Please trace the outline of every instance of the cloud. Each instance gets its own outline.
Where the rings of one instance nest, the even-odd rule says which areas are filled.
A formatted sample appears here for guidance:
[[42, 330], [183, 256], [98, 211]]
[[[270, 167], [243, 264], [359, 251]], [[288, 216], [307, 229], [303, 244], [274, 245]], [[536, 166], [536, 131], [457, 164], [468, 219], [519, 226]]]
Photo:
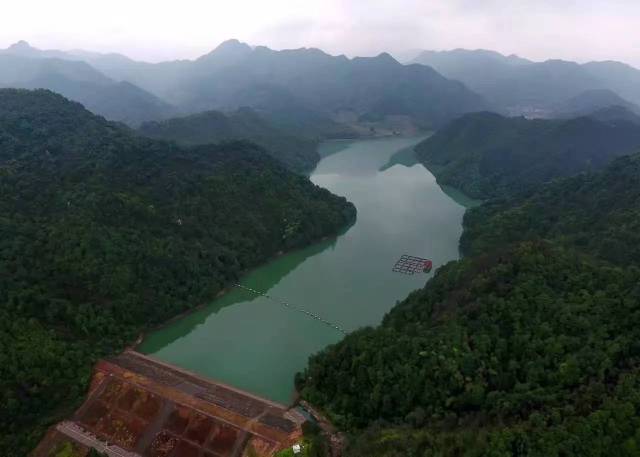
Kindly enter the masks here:
[[41, 47], [76, 48], [123, 52], [137, 58], [156, 60], [171, 58], [189, 58], [208, 51], [221, 41], [232, 37], [277, 48], [318, 47], [335, 54], [372, 55], [384, 51], [400, 52], [409, 49], [489, 48], [508, 54], [515, 53], [534, 59], [561, 58], [580, 61], [610, 59], [623, 60], [640, 67], [640, 34], [637, 30], [637, 20], [640, 16], [640, 2], [636, 0], [272, 0], [182, 0], [178, 2], [142, 0], [113, 0], [106, 2], [71, 0], [23, 0], [3, 5], [3, 26], [0, 30], [0, 45], [7, 45], [20, 39], [26, 39]]

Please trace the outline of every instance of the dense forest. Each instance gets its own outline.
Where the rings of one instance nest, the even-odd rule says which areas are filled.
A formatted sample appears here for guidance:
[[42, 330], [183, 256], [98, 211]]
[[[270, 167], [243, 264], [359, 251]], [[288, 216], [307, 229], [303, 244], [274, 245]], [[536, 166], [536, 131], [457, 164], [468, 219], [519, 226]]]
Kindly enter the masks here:
[[198, 145], [233, 140], [249, 140], [264, 148], [269, 154], [295, 171], [302, 172], [307, 172], [314, 168], [320, 159], [320, 155], [317, 151], [318, 141], [302, 137], [291, 132], [287, 132], [275, 126], [269, 119], [250, 108], [242, 108], [234, 112], [226, 114], [218, 111], [209, 111], [180, 118], [175, 118], [159, 122], [151, 122], [143, 124], [139, 130], [141, 134], [152, 138], [176, 141], [181, 144], [190, 145]]
[[536, 187], [557, 178], [571, 176], [584, 171], [601, 169], [616, 157], [638, 151], [640, 147], [640, 126], [625, 119], [612, 119], [604, 121], [591, 117], [582, 117], [565, 120], [552, 120], [516, 118], [509, 118], [493, 113], [486, 112], [466, 115], [452, 122], [416, 147], [418, 157], [435, 175], [439, 183], [458, 188], [471, 197], [481, 199], [510, 196]]
[[336, 232], [355, 218], [354, 206], [285, 169], [258, 147], [244, 141], [188, 148], [135, 136], [127, 128], [108, 122], [52, 92], [0, 89], [0, 305], [0, 456], [23, 456], [35, 444], [46, 426], [72, 410], [83, 396], [94, 361], [105, 354], [123, 349], [145, 328], [211, 299], [242, 272], [282, 250], [292, 249]]
[[472, 255], [490, 251], [506, 243], [512, 243], [527, 239], [547, 239], [556, 241], [620, 265], [640, 265], [640, 154], [618, 158], [600, 173], [586, 173], [552, 183], [526, 195], [506, 200], [491, 202], [467, 212], [464, 219], [465, 230], [461, 239], [461, 248], [465, 254]]
[[296, 377], [302, 396], [323, 408], [338, 424], [352, 434], [349, 457], [402, 456], [637, 456], [640, 452], [640, 333], [640, 268], [637, 247], [640, 209], [640, 155], [617, 159], [603, 171], [561, 180], [524, 196], [487, 204], [466, 213], [463, 246], [467, 258], [443, 266], [422, 290], [416, 291], [390, 311], [379, 328], [363, 328], [311, 358], [308, 369]]

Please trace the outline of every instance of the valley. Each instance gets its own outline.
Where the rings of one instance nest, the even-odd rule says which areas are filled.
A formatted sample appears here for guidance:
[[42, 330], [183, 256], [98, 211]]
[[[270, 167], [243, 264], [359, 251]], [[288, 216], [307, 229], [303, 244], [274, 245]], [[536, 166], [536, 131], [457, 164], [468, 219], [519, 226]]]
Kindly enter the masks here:
[[[458, 257], [458, 245], [464, 208], [446, 195], [435, 182], [433, 176], [421, 164], [397, 165], [379, 171], [395, 153], [412, 148], [422, 137], [358, 141], [332, 142], [321, 145], [320, 154], [324, 157], [310, 176], [313, 182], [354, 203], [359, 211], [355, 224], [337, 237], [284, 255], [254, 270], [240, 280], [242, 284], [312, 312], [351, 331], [360, 327], [378, 324], [396, 300], [423, 284], [428, 277], [423, 274], [408, 276], [391, 271], [393, 264], [405, 253], [431, 258], [436, 268]], [[245, 290], [233, 288], [209, 305], [146, 336], [138, 349], [159, 359], [286, 404], [293, 401], [293, 380], [295, 373], [303, 369], [310, 355], [342, 339], [343, 335], [335, 329], [262, 297], [258, 297]]]
[[640, 457], [640, 62], [634, 40], [640, 4], [631, 0], [577, 2], [453, 2], [310, 0], [157, 3], [44, 2], [25, 0], [6, 5], [0, 39], [0, 457]]

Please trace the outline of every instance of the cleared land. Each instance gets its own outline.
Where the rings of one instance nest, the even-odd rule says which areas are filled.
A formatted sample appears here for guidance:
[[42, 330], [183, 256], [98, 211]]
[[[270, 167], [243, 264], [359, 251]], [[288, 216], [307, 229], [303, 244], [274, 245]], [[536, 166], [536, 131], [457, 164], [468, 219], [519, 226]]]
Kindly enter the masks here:
[[128, 351], [120, 355], [97, 363], [88, 398], [70, 420], [59, 424], [49, 432], [34, 452], [32, 457], [50, 457], [69, 442], [77, 449], [76, 455], [85, 456], [90, 446], [102, 451], [111, 450], [114, 455], [136, 455], [154, 457], [269, 457], [300, 440], [304, 417], [294, 410], [223, 384], [218, 383], [160, 362], [132, 351]]

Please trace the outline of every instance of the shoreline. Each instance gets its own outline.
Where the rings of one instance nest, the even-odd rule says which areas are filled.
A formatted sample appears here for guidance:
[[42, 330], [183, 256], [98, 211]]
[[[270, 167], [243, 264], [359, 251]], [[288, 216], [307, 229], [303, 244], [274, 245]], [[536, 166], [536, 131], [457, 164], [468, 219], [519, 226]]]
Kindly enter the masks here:
[[[199, 304], [182, 312], [159, 324], [150, 327], [141, 332], [133, 343], [125, 347], [124, 351], [129, 350], [136, 351], [148, 357], [148, 354], [140, 350], [140, 346], [144, 341], [148, 334], [162, 329], [174, 323], [179, 320], [207, 307], [212, 304], [220, 298], [232, 291], [235, 287], [231, 284], [224, 287], [219, 291], [208, 302]], [[284, 251], [279, 251], [261, 262], [257, 265], [242, 271], [239, 275], [237, 281], [238, 282], [256, 270], [264, 267], [276, 260], [282, 257], [308, 248], [330, 240], [336, 240], [350, 229], [355, 224], [357, 217], [357, 212], [356, 216], [350, 221], [334, 235], [328, 235], [314, 241], [304, 246], [298, 247]]]
[[466, 208], [467, 210], [481, 205], [486, 201], [474, 198], [468, 195], [458, 188], [453, 186], [441, 183], [438, 177], [437, 172], [438, 166], [429, 166], [418, 159], [418, 163], [420, 164], [432, 174], [436, 180], [436, 183], [448, 197], [458, 204]]
[[[251, 275], [255, 273], [259, 278], [261, 274], [259, 268], [266, 268], [285, 256], [304, 251], [318, 245], [322, 251], [331, 245], [325, 244], [328, 240], [334, 242], [351, 229], [358, 219], [356, 211], [356, 217], [346, 223], [342, 228], [332, 235], [321, 237], [307, 244], [287, 250], [276, 252], [257, 264], [240, 272], [234, 279], [225, 284], [221, 284], [221, 289], [207, 300], [187, 309], [165, 321], [144, 330], [138, 337], [131, 349], [152, 357], [162, 348], [155, 343], [159, 341], [153, 332], [159, 332], [168, 327], [175, 325], [177, 321], [195, 313], [205, 319], [209, 314], [217, 312], [228, 304], [240, 301], [251, 301], [242, 295], [232, 295], [223, 300], [219, 300], [237, 287], [232, 284], [243, 283]], [[293, 391], [287, 395], [283, 394], [277, 397], [286, 405], [294, 405], [299, 399], [299, 393], [294, 387]], [[458, 205], [460, 211], [466, 210], [467, 206], [462, 204], [448, 193], [444, 192], [451, 201], [449, 205]], [[338, 146], [346, 146], [354, 140], [347, 140], [335, 140], [328, 142]], [[456, 254], [453, 258], [459, 258], [459, 238], [456, 244]], [[371, 138], [366, 141], [385, 141], [384, 138]], [[405, 295], [398, 295], [393, 300], [403, 299]], [[425, 166], [425, 176], [431, 171]], [[194, 321], [199, 321], [201, 317], [196, 317]]]

